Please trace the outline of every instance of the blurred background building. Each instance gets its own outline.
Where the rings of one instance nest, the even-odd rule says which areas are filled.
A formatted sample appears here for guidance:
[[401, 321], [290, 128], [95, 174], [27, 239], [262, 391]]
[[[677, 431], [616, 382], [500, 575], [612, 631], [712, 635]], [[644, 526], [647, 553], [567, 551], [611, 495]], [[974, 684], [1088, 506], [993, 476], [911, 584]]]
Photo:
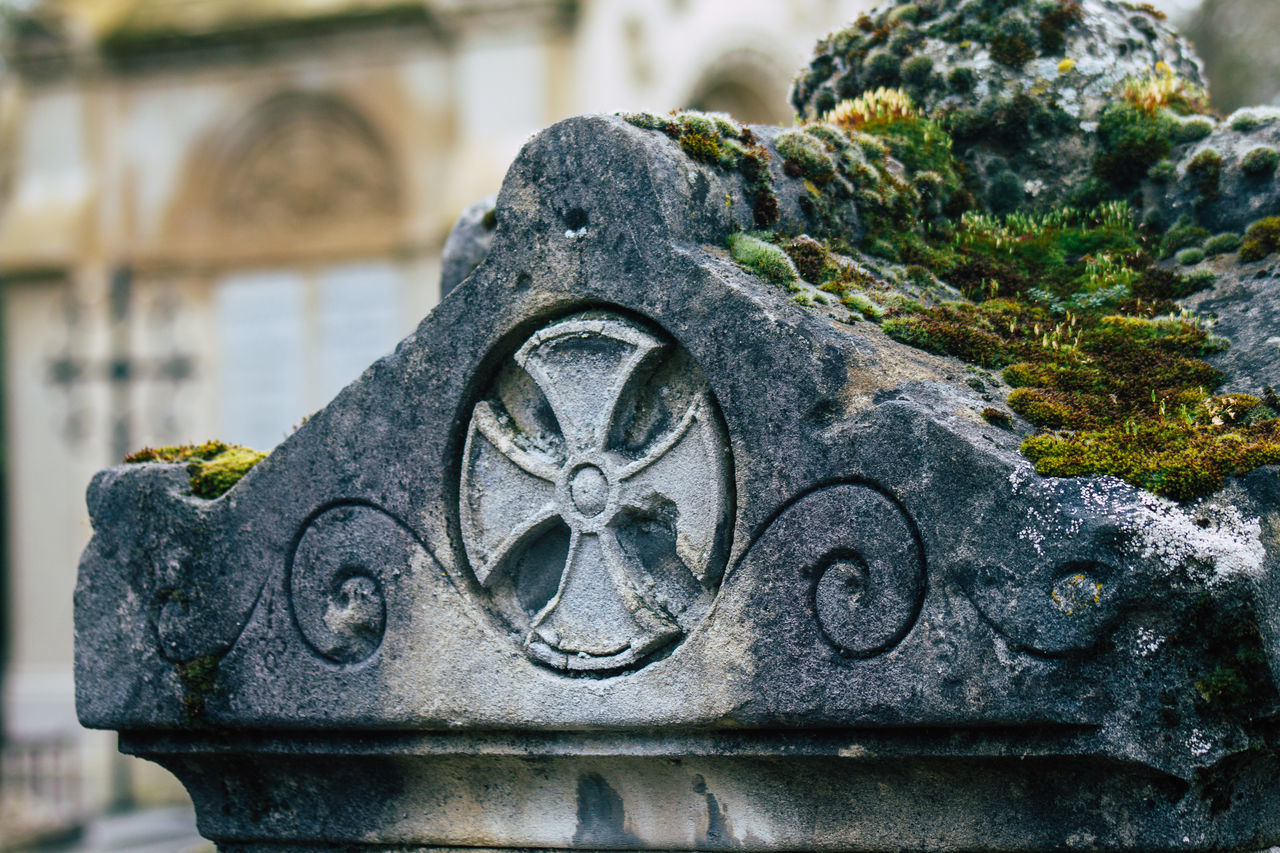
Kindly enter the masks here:
[[[507, 166], [530, 133], [575, 113], [687, 107], [726, 111], [751, 122], [790, 123], [786, 89], [818, 37], [849, 22], [874, 0], [0, 0], [4, 66], [0, 79], [0, 369], [2, 380], [0, 583], [0, 850], [26, 849], [18, 835], [40, 828], [77, 828], [93, 814], [183, 800], [182, 788], [160, 769], [116, 755], [114, 736], [79, 729], [73, 702], [71, 602], [78, 556], [91, 534], [82, 496], [91, 474], [139, 447], [217, 438], [268, 449], [410, 331], [439, 299], [440, 253], [450, 225], [465, 206], [497, 189]], [[1220, 108], [1272, 100], [1280, 91], [1280, 2], [1254, 0], [1168, 0], [1158, 4], [1188, 22], [1208, 61]]]
[[530, 133], [573, 113], [694, 106], [758, 122], [790, 122], [785, 92], [817, 37], [848, 22], [870, 3], [857, 0], [8, 0], [3, 10], [5, 68], [0, 79], [0, 338], [3, 342], [4, 537], [0, 613], [4, 777], [0, 793], [0, 849], [23, 849], [17, 838], [38, 826], [75, 826], [92, 814], [182, 799], [181, 787], [160, 769], [116, 755], [114, 736], [80, 730], [73, 709], [71, 604], [76, 562], [91, 533], [82, 495], [91, 475], [133, 448], [217, 438], [269, 449], [412, 329], [439, 299], [440, 253], [448, 229], [464, 206], [497, 190], [506, 167]]

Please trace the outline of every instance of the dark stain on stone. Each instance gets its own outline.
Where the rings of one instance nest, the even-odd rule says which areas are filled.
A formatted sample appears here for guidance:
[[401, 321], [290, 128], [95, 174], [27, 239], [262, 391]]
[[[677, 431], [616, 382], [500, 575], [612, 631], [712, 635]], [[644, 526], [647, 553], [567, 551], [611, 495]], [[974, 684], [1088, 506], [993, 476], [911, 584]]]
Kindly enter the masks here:
[[708, 792], [706, 797], [708, 812], [708, 826], [705, 838], [700, 842], [709, 845], [722, 846], [730, 843], [727, 822], [719, 807], [716, 797]]
[[578, 824], [573, 840], [575, 846], [590, 845], [605, 848], [637, 848], [642, 846], [639, 839], [625, 829], [625, 812], [622, 799], [600, 774], [588, 773], [579, 777], [577, 793], [577, 810]]
[[699, 837], [697, 843], [699, 847], [725, 848], [733, 846], [726, 817], [721, 810], [715, 795], [709, 792], [704, 777], [698, 774], [693, 777], [693, 791], [705, 797], [707, 808], [707, 825], [706, 832]]

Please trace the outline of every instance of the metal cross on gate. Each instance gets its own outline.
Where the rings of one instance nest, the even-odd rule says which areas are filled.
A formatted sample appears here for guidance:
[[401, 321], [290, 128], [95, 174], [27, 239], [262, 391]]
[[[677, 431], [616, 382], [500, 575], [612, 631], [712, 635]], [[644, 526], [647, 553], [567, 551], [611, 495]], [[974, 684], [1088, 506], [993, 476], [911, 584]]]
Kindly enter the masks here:
[[[461, 486], [461, 517], [468, 557], [477, 580], [487, 588], [517, 570], [551, 577], [546, 596], [527, 617], [525, 648], [537, 658], [564, 669], [597, 671], [629, 667], [686, 632], [680, 618], [690, 602], [676, 601], [655, 576], [678, 564], [705, 590], [716, 586], [715, 568], [728, 499], [728, 455], [722, 428], [705, 386], [684, 398], [664, 429], [647, 440], [637, 452], [623, 453], [616, 438], [625, 413], [652, 410], [660, 401], [641, 398], [653, 390], [635, 380], [670, 347], [633, 323], [608, 316], [568, 319], [536, 332], [513, 356], [549, 407], [559, 434], [530, 437], [510, 410], [522, 406], [515, 388], [499, 388], [475, 406], [467, 435]], [[679, 561], [645, 559], [624, 546], [622, 532], [629, 524], [664, 513], [674, 517], [674, 557]], [[567, 554], [550, 556], [535, 546], [551, 529], [562, 525], [568, 529]], [[525, 394], [523, 406], [540, 406]]]
[[[96, 360], [78, 357], [72, 354], [69, 347], [48, 363], [48, 381], [68, 392], [78, 384], [94, 381], [107, 381], [110, 388], [109, 416], [112, 434], [112, 457], [118, 460], [134, 449], [133, 414], [130, 402], [130, 390], [133, 382], [141, 380], [157, 380], [177, 383], [191, 378], [194, 373], [194, 359], [187, 354], [173, 353], [156, 359], [141, 359], [133, 357], [130, 342], [130, 323], [133, 298], [133, 276], [129, 267], [121, 266], [113, 274], [109, 298], [110, 352], [106, 359]], [[67, 430], [72, 441], [82, 438], [79, 429], [74, 424]]]

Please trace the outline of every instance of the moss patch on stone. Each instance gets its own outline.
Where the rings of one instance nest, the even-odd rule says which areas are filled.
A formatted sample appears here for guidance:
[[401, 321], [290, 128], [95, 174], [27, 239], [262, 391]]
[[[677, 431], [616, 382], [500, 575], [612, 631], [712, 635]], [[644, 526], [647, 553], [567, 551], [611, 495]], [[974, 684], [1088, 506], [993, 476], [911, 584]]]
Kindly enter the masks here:
[[228, 491], [259, 462], [266, 457], [267, 453], [218, 441], [210, 441], [197, 445], [185, 445], [143, 449], [130, 454], [123, 460], [126, 465], [147, 462], [174, 463], [187, 463], [190, 485], [195, 496], [207, 499], [215, 499]]
[[1045, 477], [1110, 474], [1159, 495], [1183, 501], [1217, 490], [1226, 479], [1263, 465], [1280, 463], [1280, 420], [1256, 398], [1241, 394], [1213, 395], [1222, 375], [1202, 359], [1225, 344], [1190, 316], [1168, 316], [1175, 298], [1187, 295], [1198, 283], [1154, 266], [1148, 239], [1134, 229], [1125, 206], [1113, 202], [1087, 214], [1066, 211], [1048, 217], [967, 215], [944, 258], [943, 278], [964, 285], [971, 302], [897, 308], [883, 326], [895, 339], [987, 368], [1004, 368], [1004, 378], [1015, 387], [1008, 400], [1009, 407], [1045, 432], [1025, 441], [1023, 451]]
[[1241, 719], [1250, 719], [1273, 711], [1280, 700], [1268, 666], [1263, 640], [1250, 607], [1240, 600], [1225, 601], [1205, 593], [1188, 611], [1175, 638], [1176, 643], [1198, 651], [1201, 670], [1195, 688], [1206, 711]]
[[628, 122], [643, 129], [660, 131], [675, 141], [691, 159], [726, 170], [741, 172], [746, 181], [748, 198], [751, 203], [756, 227], [766, 228], [775, 224], [778, 217], [778, 203], [773, 191], [768, 165], [772, 155], [758, 140], [750, 129], [723, 114], [690, 112], [674, 112], [664, 116], [647, 113], [624, 113], [620, 116]]
[[182, 700], [183, 715], [190, 723], [203, 716], [207, 698], [216, 690], [219, 667], [219, 659], [211, 655], [205, 655], [186, 662], [176, 664], [176, 671], [183, 691]]
[[788, 285], [796, 281], [798, 277], [797, 269], [791, 259], [783, 249], [776, 245], [754, 236], [739, 233], [730, 235], [728, 242], [731, 254], [735, 261], [769, 281], [777, 284]]
[[1270, 217], [1258, 221], [1251, 225], [1246, 232], [1240, 251], [1239, 256], [1242, 261], [1249, 262], [1261, 260], [1280, 250], [1280, 217]]
[[[1212, 234], [1190, 213], [1163, 231], [1152, 221], [1138, 227], [1130, 205], [1143, 179], [1159, 170], [1168, 187], [1185, 182], [1203, 203], [1221, 192], [1226, 166], [1215, 149], [1204, 147], [1179, 174], [1180, 151], [1214, 129], [1203, 89], [1161, 65], [1116, 87], [1092, 132], [1092, 173], [1072, 194], [1081, 204], [1035, 207], [1027, 202], [1042, 190], [1014, 168], [1029, 143], [1080, 134], [1080, 124], [1034, 87], [927, 114], [912, 92], [965, 91], [977, 83], [962, 72], [943, 79], [911, 49], [940, 11], [924, 3], [906, 18], [863, 18], [823, 55], [842, 55], [848, 69], [833, 88], [850, 96], [814, 101], [821, 113], [778, 135], [776, 145], [786, 176], [805, 185], [799, 202], [811, 229], [807, 235], [766, 231], [729, 238], [733, 258], [768, 280], [792, 288], [802, 305], [826, 304], [796, 285], [800, 277], [834, 297], [856, 317], [875, 320], [898, 341], [988, 369], [1000, 369], [1014, 388], [1007, 405], [1043, 432], [1025, 441], [1023, 451], [1044, 476], [1113, 475], [1160, 495], [1184, 501], [1217, 490], [1227, 478], [1280, 460], [1279, 413], [1247, 396], [1215, 394], [1223, 376], [1204, 359], [1226, 344], [1175, 302], [1215, 280], [1207, 269], [1184, 275], [1157, 263], [1174, 257], [1185, 268], [1239, 246], [1242, 260], [1263, 258], [1280, 249], [1280, 218], [1258, 222], [1244, 236]], [[1042, 4], [1041, 31], [976, 13], [982, 3], [949, 17], [945, 41], [1005, 39], [1005, 64], [1031, 61], [1024, 47], [1051, 54], [1060, 47], [1054, 31], [1066, 32], [1078, 21], [1078, 3]], [[773, 198], [765, 149], [748, 165], [749, 131], [730, 133], [706, 117], [675, 114], [634, 120], [669, 134], [695, 159], [757, 175], [760, 198]], [[810, 72], [829, 92], [833, 78], [821, 55]], [[871, 276], [851, 256], [861, 252], [877, 271]], [[856, 210], [857, 234], [849, 228], [848, 210]]]

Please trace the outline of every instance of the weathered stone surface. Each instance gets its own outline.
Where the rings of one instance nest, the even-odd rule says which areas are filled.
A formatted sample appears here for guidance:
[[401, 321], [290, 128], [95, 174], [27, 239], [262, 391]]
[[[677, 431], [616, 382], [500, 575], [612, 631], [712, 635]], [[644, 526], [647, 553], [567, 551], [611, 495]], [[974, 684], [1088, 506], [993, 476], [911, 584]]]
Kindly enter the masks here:
[[497, 195], [491, 195], [473, 204], [464, 211], [452, 228], [446, 240], [442, 254], [441, 297], [446, 296], [482, 262], [492, 243], [495, 222], [493, 218]]
[[1266, 398], [1266, 387], [1280, 384], [1280, 284], [1277, 280], [1274, 259], [1242, 265], [1232, 254], [1210, 264], [1217, 278], [1214, 286], [1183, 300], [1186, 308], [1212, 320], [1214, 332], [1230, 341], [1230, 347], [1210, 357], [1210, 361], [1226, 374], [1224, 389]]
[[[146, 464], [103, 471], [88, 492], [96, 533], [83, 559], [77, 596], [78, 705], [84, 724], [122, 730], [124, 747], [168, 765], [193, 791], [203, 832], [227, 851], [422, 850], [445, 846], [612, 849], [1249, 849], [1280, 838], [1280, 767], [1268, 725], [1252, 712], [1277, 698], [1265, 663], [1280, 669], [1276, 471], [1261, 469], [1210, 500], [1182, 508], [1110, 479], [1042, 480], [1018, 453], [1020, 435], [983, 421], [984, 399], [957, 362], [923, 353], [820, 307], [805, 307], [725, 257], [725, 236], [751, 226], [753, 214], [734, 175], [689, 160], [670, 139], [612, 117], [565, 120], [532, 139], [511, 168], [496, 207], [497, 227], [487, 259], [408, 337], [217, 501], [193, 498], [182, 466]], [[1204, 698], [1216, 676], [1246, 680], [1244, 704]], [[779, 174], [782, 216], [804, 217]], [[1253, 670], [1232, 669], [1243, 646], [1258, 656]]]

